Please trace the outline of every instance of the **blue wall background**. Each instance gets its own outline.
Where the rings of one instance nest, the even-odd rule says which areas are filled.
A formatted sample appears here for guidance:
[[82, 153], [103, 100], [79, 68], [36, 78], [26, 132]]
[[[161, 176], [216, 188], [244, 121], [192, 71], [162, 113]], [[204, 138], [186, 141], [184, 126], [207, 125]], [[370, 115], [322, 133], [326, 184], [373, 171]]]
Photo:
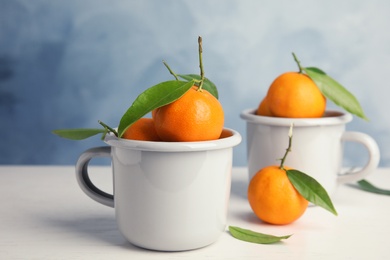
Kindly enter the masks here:
[[[112, 126], [117, 125], [121, 116], [140, 92], [161, 81], [172, 79], [161, 62], [165, 59], [177, 73], [198, 73], [197, 36], [202, 35], [204, 44], [204, 64], [207, 76], [215, 82], [219, 89], [221, 101], [226, 113], [226, 126], [239, 130], [244, 136], [244, 142], [235, 149], [234, 166], [246, 165], [245, 124], [239, 117], [240, 110], [257, 106], [273, 79], [281, 73], [297, 69], [291, 54], [294, 50], [304, 65], [320, 67], [348, 88], [360, 101], [370, 120], [368, 123], [357, 118], [347, 126], [349, 130], [366, 132], [374, 137], [380, 145], [382, 155], [381, 166], [390, 166], [390, 123], [388, 119], [390, 51], [390, 2], [377, 0], [277, 1], [238, 1], [234, 0], [218, 1], [145, 1], [71, 0], [64, 1], [42, 0], [0, 0], [0, 164], [74, 164], [80, 153], [89, 147], [103, 145], [99, 137], [77, 142], [59, 138], [51, 134], [51, 130], [59, 128], [88, 127], [99, 127], [96, 121], [101, 120]], [[365, 151], [359, 147], [347, 146], [347, 164], [364, 163]]]

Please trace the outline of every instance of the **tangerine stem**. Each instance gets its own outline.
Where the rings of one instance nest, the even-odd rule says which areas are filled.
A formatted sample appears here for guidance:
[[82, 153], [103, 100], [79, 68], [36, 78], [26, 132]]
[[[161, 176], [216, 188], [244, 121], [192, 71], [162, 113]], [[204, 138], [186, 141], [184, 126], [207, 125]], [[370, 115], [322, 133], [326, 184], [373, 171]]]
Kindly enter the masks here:
[[202, 55], [203, 51], [202, 46], [202, 38], [200, 35], [198, 38], [199, 54], [199, 61], [200, 73], [201, 81], [199, 85], [199, 88], [197, 89], [201, 90], [203, 85], [204, 79], [204, 75], [203, 62]]
[[98, 123], [103, 126], [106, 130], [111, 132], [116, 136], [118, 137], [118, 134], [116, 130], [110, 127], [106, 124], [99, 120], [98, 119]]
[[179, 80], [178, 76], [176, 76], [178, 75], [174, 73], [166, 62], [163, 60], [163, 63], [170, 73], [170, 74], [174, 76], [176, 80]]
[[302, 73], [303, 69], [300, 63], [300, 62], [294, 52], [292, 54], [296, 63], [297, 63], [299, 69], [299, 73]]
[[284, 169], [284, 163], [286, 159], [288, 153], [291, 152], [292, 143], [293, 129], [293, 123], [291, 123], [289, 131], [289, 141], [288, 148], [287, 148], [285, 153], [282, 159], [281, 158], [281, 163], [279, 168], [282, 169]]

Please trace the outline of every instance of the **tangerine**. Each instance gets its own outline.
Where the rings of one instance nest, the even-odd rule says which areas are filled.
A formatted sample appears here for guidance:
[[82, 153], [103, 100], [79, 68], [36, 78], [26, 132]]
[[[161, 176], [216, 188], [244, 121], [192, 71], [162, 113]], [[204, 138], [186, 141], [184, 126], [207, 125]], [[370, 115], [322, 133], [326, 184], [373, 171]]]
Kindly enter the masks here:
[[233, 135], [232, 131], [231, 131], [227, 129], [223, 129], [219, 138], [220, 139], [226, 138], [231, 136]]
[[286, 171], [288, 167], [282, 168], [278, 166], [268, 166], [257, 172], [251, 180], [248, 189], [248, 201], [254, 213], [263, 221], [272, 224], [281, 225], [288, 224], [298, 219], [306, 211], [309, 202], [297, 191], [288, 178]]
[[154, 125], [154, 120], [150, 118], [140, 118], [140, 119], [133, 123], [125, 132], [121, 138], [134, 140], [153, 141], [160, 141], [160, 139], [156, 132]]
[[260, 104], [259, 105], [259, 106], [256, 112], [257, 115], [266, 116], [272, 116], [272, 115], [269, 108], [267, 97], [264, 97]]
[[326, 99], [317, 86], [307, 75], [297, 72], [288, 72], [282, 74], [275, 79], [269, 88], [266, 97], [269, 111], [272, 115], [277, 117], [298, 118], [313, 118], [322, 117], [325, 111], [326, 105]]
[[156, 131], [161, 140], [166, 141], [180, 142], [193, 141], [199, 141], [214, 140], [219, 138], [222, 132], [224, 123], [224, 112], [221, 104], [214, 96], [207, 91], [196, 86], [194, 86], [181, 97], [175, 101], [167, 105], [160, 107], [153, 112]]

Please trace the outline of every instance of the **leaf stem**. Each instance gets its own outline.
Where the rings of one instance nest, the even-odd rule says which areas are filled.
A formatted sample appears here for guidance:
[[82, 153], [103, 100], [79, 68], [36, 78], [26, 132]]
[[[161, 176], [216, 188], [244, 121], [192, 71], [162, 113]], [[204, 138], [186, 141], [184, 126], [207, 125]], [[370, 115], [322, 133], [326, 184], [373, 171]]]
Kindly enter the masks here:
[[117, 131], [106, 124], [99, 120], [98, 119], [99, 124], [103, 126], [104, 128], [110, 132], [111, 132], [116, 136], [118, 137], [118, 135]]
[[299, 73], [302, 73], [303, 71], [303, 69], [300, 63], [300, 62], [294, 52], [292, 54], [296, 63], [297, 63], [299, 69]]
[[283, 157], [283, 158], [280, 159], [281, 161], [279, 168], [285, 170], [284, 167], [284, 163], [286, 159], [289, 152], [291, 152], [292, 143], [293, 131], [293, 123], [291, 123], [289, 131], [289, 141], [288, 148], [287, 148], [285, 153]]
[[176, 73], [173, 72], [167, 63], [163, 60], [163, 63], [168, 70], [169, 70], [170, 74], [174, 76], [176, 80], [180, 80], [179, 79]]
[[202, 46], [202, 38], [200, 35], [198, 38], [199, 54], [199, 60], [200, 74], [201, 80], [199, 86], [199, 90], [201, 90], [203, 85], [204, 80], [204, 76], [203, 61], [202, 55], [203, 51]]

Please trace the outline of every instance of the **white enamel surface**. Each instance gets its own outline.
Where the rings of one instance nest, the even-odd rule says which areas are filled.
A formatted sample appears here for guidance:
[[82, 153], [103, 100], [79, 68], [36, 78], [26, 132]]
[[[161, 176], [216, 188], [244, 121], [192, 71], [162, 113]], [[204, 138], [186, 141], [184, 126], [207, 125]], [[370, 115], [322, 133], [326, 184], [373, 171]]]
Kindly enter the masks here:
[[[111, 147], [111, 153], [114, 182], [114, 205], [118, 227], [121, 232], [132, 244], [149, 249], [165, 251], [177, 251], [188, 250], [203, 247], [216, 241], [221, 234], [225, 230], [231, 181], [233, 147], [240, 143], [241, 137], [238, 132], [231, 130], [232, 136], [213, 141], [180, 143], [164, 142], [145, 142], [126, 140], [121, 140], [112, 136], [107, 136], [105, 140]], [[82, 190], [93, 199], [105, 205], [111, 205], [106, 200], [91, 190], [85, 182], [79, 181]], [[102, 152], [98, 150], [94, 152], [86, 151], [87, 159]], [[83, 163], [77, 163], [76, 171], [85, 167]]]
[[112, 134], [108, 134], [105, 138], [105, 142], [111, 146], [120, 147], [127, 149], [139, 150], [146, 151], [155, 151], [172, 152], [199, 151], [220, 149], [233, 147], [234, 146], [241, 142], [241, 135], [236, 131], [231, 129], [225, 128], [225, 130], [230, 131], [232, 135], [227, 138], [223, 138], [216, 140], [205, 141], [197, 142], [164, 142], [160, 141], [156, 142], [148, 141], [139, 141], [135, 140], [119, 139]]
[[[285, 118], [267, 117], [254, 115], [254, 109], [249, 109], [242, 112], [241, 117], [247, 122], [247, 151], [249, 180], [262, 168], [269, 165], [276, 165], [280, 164], [279, 158], [283, 156], [288, 145], [288, 134], [291, 123], [294, 123], [292, 147], [292, 151], [288, 155], [284, 165], [309, 174], [317, 180], [327, 190], [329, 194], [334, 194], [338, 183], [345, 182], [355, 181], [363, 178], [372, 172], [377, 166], [379, 162], [379, 150], [374, 140], [366, 134], [360, 133], [353, 135], [345, 133], [345, 125], [352, 120], [352, 115], [333, 111], [328, 111], [325, 118], [305, 119]], [[348, 176], [339, 176], [342, 165], [343, 151], [343, 142], [344, 138], [348, 141], [358, 142], [363, 144], [367, 149], [369, 153], [368, 163], [364, 169]]]
[[[170, 153], [128, 150], [113, 148], [113, 164], [115, 175], [115, 204], [117, 223], [124, 236], [132, 243], [139, 246], [156, 250], [165, 250], [170, 251], [185, 250], [202, 247], [215, 242], [224, 230], [226, 225], [228, 199], [230, 191], [232, 159], [232, 148], [217, 150], [193, 152], [174, 152]], [[131, 161], [126, 158], [133, 158]]]
[[268, 125], [279, 126], [290, 126], [291, 122], [294, 122], [294, 127], [307, 126], [317, 126], [346, 124], [352, 120], [352, 115], [347, 113], [343, 113], [338, 111], [326, 111], [322, 118], [289, 118], [273, 117], [261, 116], [255, 115], [255, 109], [247, 109], [241, 112], [241, 117], [248, 122], [259, 123]]

